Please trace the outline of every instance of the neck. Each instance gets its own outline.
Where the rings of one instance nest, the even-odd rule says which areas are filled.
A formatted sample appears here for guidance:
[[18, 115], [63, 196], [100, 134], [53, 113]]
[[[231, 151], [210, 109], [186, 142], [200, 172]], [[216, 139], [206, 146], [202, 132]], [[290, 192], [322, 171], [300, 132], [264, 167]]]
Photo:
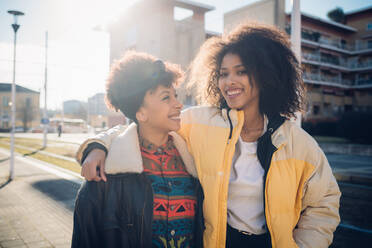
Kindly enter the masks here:
[[244, 112], [244, 119], [243, 130], [249, 131], [250, 130], [254, 130], [263, 129], [264, 124], [264, 120], [263, 116], [260, 112], [258, 107], [256, 108], [248, 108], [243, 110]]
[[139, 135], [144, 139], [152, 143], [157, 146], [160, 146], [166, 143], [168, 139], [168, 132], [157, 130], [159, 129], [156, 130], [153, 128], [142, 125], [139, 125], [138, 129], [139, 131]]

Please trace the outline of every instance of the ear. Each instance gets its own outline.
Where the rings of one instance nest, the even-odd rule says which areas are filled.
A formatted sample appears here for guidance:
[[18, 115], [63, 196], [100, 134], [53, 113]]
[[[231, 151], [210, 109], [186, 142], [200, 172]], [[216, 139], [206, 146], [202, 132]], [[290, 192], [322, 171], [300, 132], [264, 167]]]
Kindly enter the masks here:
[[143, 123], [147, 121], [148, 119], [147, 112], [143, 107], [139, 107], [141, 108], [136, 112], [136, 120], [137, 118], [138, 122], [142, 122]]

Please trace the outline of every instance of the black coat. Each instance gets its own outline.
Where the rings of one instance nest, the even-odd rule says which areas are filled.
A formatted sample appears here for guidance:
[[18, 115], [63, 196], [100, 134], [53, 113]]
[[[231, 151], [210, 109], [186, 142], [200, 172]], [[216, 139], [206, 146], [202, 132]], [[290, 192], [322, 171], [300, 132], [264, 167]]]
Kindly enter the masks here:
[[[81, 247], [98, 248], [107, 247], [143, 248], [152, 247], [152, 229], [153, 207], [153, 193], [151, 183], [144, 173], [126, 173], [115, 175], [107, 175], [107, 182], [84, 182], [79, 191], [77, 196], [74, 214], [74, 225], [72, 243], [72, 248]], [[202, 204], [204, 196], [200, 183], [195, 178], [195, 184], [197, 195], [197, 204], [195, 216], [195, 228], [194, 233], [195, 247], [203, 247], [203, 239], [204, 223], [202, 209]]]

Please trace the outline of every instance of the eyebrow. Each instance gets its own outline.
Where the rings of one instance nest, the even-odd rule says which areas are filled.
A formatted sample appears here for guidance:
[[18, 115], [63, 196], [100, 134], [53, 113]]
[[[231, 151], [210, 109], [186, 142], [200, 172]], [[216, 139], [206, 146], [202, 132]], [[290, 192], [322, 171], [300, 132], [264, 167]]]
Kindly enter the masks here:
[[169, 94], [172, 92], [170, 90], [166, 89], [164, 90], [162, 90], [159, 94], [159, 96], [161, 96], [165, 94]]
[[[243, 64], [239, 64], [232, 67], [235, 68], [244, 67], [244, 65]], [[220, 70], [227, 70], [227, 68], [223, 67], [221, 67]]]

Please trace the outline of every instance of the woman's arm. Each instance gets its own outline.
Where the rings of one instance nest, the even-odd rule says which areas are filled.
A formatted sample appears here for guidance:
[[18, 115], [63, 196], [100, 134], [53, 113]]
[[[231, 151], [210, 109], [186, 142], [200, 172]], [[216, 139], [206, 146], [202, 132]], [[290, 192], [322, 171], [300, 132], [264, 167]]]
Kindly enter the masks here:
[[104, 171], [106, 154], [109, 149], [111, 145], [112, 140], [115, 138], [127, 128], [127, 126], [118, 125], [87, 140], [80, 146], [76, 155], [76, 159], [82, 166], [81, 174], [86, 180], [91, 181], [98, 181], [102, 180], [107, 181], [106, 176]]
[[303, 209], [298, 223], [293, 234], [295, 241], [299, 247], [304, 248], [316, 247], [321, 248], [329, 247], [333, 239], [333, 234], [337, 227], [340, 221], [339, 210], [339, 202], [341, 193], [328, 162], [323, 152], [319, 150], [320, 154], [317, 168], [314, 174], [308, 181], [303, 199]]

